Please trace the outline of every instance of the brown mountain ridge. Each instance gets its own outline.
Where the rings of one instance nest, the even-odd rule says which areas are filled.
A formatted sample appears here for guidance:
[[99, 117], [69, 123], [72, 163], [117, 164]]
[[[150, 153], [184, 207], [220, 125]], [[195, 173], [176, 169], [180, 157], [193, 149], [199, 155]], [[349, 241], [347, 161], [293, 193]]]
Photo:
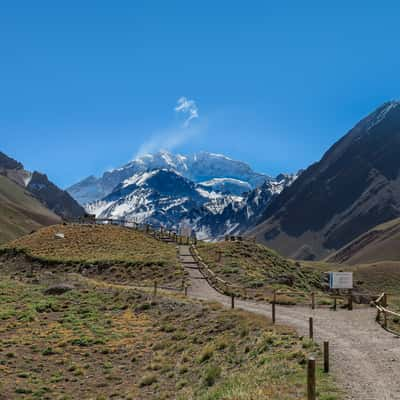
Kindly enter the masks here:
[[62, 219], [67, 220], [76, 218], [85, 215], [85, 210], [66, 192], [62, 190], [48, 180], [47, 176], [38, 172], [32, 172], [25, 170], [23, 165], [0, 151], [0, 243], [2, 243], [16, 238], [40, 227], [59, 223]]
[[320, 161], [312, 165], [289, 187], [282, 192], [267, 208], [256, 227], [251, 233], [260, 241], [287, 256], [302, 259], [321, 259], [344, 246], [363, 233], [384, 222], [400, 217], [400, 102], [393, 101], [384, 104], [360, 122], [341, 139], [329, 149]]

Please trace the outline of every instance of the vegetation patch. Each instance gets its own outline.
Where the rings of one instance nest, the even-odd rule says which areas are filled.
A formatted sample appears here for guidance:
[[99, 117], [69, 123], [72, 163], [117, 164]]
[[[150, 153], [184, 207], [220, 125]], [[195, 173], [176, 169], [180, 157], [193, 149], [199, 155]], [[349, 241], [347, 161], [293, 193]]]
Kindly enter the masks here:
[[[195, 302], [179, 296], [174, 298], [162, 297], [152, 298], [151, 294], [136, 289], [99, 285], [91, 280], [74, 283], [74, 289], [59, 295], [45, 295], [46, 285], [38, 274], [34, 284], [25, 279], [18, 280], [1, 269], [0, 292], [0, 310], [2, 317], [0, 328], [0, 353], [1, 393], [4, 398], [39, 399], [203, 399], [245, 400], [263, 398], [274, 400], [305, 398], [305, 359], [310, 354], [320, 355], [317, 347], [313, 344], [305, 346], [293, 330], [285, 327], [273, 327], [265, 317], [250, 314], [237, 310], [225, 310], [216, 304]], [[321, 376], [318, 381], [320, 392], [332, 399], [339, 398], [328, 376]]]
[[155, 279], [161, 285], [180, 287], [185, 273], [177, 260], [176, 248], [172, 245], [158, 241], [142, 232], [131, 229], [109, 225], [89, 225], [67, 224], [53, 226], [41, 229], [33, 234], [25, 236], [7, 244], [0, 248], [0, 252], [8, 256], [24, 255], [27, 259], [24, 268], [45, 268], [49, 271], [79, 272], [85, 275], [125, 284], [133, 283], [145, 285], [152, 285]]
[[[217, 276], [233, 285], [246, 289], [247, 296], [261, 299], [265, 298], [270, 299], [274, 289], [280, 289], [287, 292], [301, 292], [308, 293], [312, 291], [322, 291], [324, 287], [323, 274], [315, 269], [303, 266], [300, 263], [285, 259], [270, 249], [260, 244], [246, 241], [225, 241], [214, 243], [199, 243], [197, 247], [200, 255], [208, 266]], [[294, 304], [305, 300], [302, 296], [278, 296], [278, 300], [283, 304]]]

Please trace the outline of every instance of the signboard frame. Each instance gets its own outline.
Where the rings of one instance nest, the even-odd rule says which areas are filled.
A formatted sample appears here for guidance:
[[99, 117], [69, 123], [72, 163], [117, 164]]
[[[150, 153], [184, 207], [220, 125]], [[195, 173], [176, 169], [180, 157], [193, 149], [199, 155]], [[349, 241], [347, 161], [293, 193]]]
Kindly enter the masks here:
[[329, 285], [330, 289], [345, 289], [352, 290], [353, 288], [353, 272], [329, 272]]

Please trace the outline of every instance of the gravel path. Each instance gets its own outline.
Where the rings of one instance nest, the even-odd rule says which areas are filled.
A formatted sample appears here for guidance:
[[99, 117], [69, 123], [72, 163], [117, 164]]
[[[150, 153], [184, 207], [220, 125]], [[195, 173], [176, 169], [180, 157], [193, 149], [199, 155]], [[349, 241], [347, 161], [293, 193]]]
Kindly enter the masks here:
[[[336, 312], [325, 309], [312, 310], [305, 307], [292, 307], [276, 306], [277, 323], [294, 326], [301, 335], [308, 335], [308, 319], [311, 315], [314, 320], [314, 338], [321, 343], [325, 340], [330, 340], [331, 368], [339, 384], [345, 392], [345, 399], [364, 400], [400, 400], [400, 340], [395, 336], [386, 332], [375, 323], [375, 312], [373, 308], [364, 308], [351, 311], [340, 309]], [[191, 279], [191, 286], [188, 291], [189, 295], [199, 299], [217, 301], [229, 307], [232, 299], [221, 294], [212, 288], [204, 278], [190, 252], [188, 246], [180, 246], [180, 258]], [[250, 301], [236, 300], [235, 305], [243, 309], [271, 317], [271, 305]]]

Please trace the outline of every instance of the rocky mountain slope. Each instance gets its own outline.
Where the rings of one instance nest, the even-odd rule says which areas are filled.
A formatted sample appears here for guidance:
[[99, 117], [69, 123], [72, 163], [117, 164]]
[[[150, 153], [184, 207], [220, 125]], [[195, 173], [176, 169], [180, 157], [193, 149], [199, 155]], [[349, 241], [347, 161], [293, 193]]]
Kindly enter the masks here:
[[46, 207], [64, 219], [70, 219], [79, 217], [85, 215], [85, 210], [66, 192], [62, 190], [48, 180], [47, 176], [36, 171], [32, 172], [25, 170], [21, 163], [0, 152], [0, 175], [6, 177], [24, 189], [41, 202]]
[[0, 174], [0, 244], [1, 244], [27, 234], [43, 226], [56, 224], [61, 222], [61, 218], [45, 207], [39, 200], [35, 198], [25, 189], [7, 177]]
[[247, 164], [233, 160], [222, 155], [202, 152], [191, 156], [174, 155], [167, 152], [160, 152], [155, 154], [141, 157], [121, 168], [106, 173], [100, 178], [90, 177], [68, 189], [71, 194], [81, 201], [99, 196], [110, 191], [107, 195], [84, 205], [86, 210], [100, 218], [123, 218], [165, 226], [174, 229], [188, 225], [203, 239], [215, 239], [226, 234], [242, 232], [254, 223], [272, 198], [294, 181], [297, 175], [279, 175], [276, 179], [254, 172]]
[[299, 174], [287, 175], [280, 174], [275, 181], [267, 181], [259, 187], [247, 193], [241, 198], [237, 198], [215, 212], [210, 212], [211, 208], [209, 206], [192, 210], [186, 217], [185, 222], [192, 227], [197, 233], [198, 239], [216, 239], [221, 238], [226, 235], [241, 234], [245, 232], [256, 224], [272, 199], [280, 193], [286, 187], [291, 185], [297, 178]]
[[272, 201], [264, 212], [261, 223], [252, 232], [261, 241], [285, 255], [302, 259], [320, 259], [325, 257], [375, 226], [400, 216], [400, 159], [399, 155], [400, 145], [400, 103], [393, 101], [384, 104], [357, 124], [352, 130], [328, 150], [321, 160], [308, 168], [295, 182]]
[[170, 153], [165, 151], [162, 151], [155, 154], [149, 154], [139, 157], [120, 168], [106, 172], [99, 178], [91, 176], [76, 184], [66, 189], [79, 203], [84, 204], [102, 199], [113, 191], [119, 185], [125, 180], [139, 173], [159, 169], [164, 169], [173, 170], [184, 177], [196, 183], [200, 183], [213, 189], [228, 192], [231, 194], [239, 194], [255, 188], [267, 180], [273, 179], [266, 175], [254, 172], [248, 165], [242, 162], [231, 159], [223, 155], [211, 153], [203, 152], [188, 156]]
[[[216, 239], [227, 234], [241, 233], [254, 224], [265, 209], [270, 200], [285, 187], [294, 181], [296, 175], [279, 175], [279, 181], [267, 180], [263, 185], [240, 196], [231, 194], [226, 190], [222, 191], [216, 190], [213, 184], [208, 185], [198, 184], [182, 176], [174, 170], [168, 169], [156, 169], [149, 171], [138, 173], [120, 183], [109, 195], [100, 200], [85, 204], [86, 211], [91, 214], [95, 214], [97, 218], [129, 219], [141, 223], [150, 223], [154, 225], [160, 225], [177, 230], [184, 226], [190, 226], [200, 239]], [[216, 186], [219, 187], [220, 179]]]
[[398, 218], [377, 226], [361, 235], [327, 258], [326, 262], [343, 263], [350, 265], [376, 263], [383, 261], [395, 261], [400, 262], [400, 218]]
[[127, 219], [170, 227], [178, 228], [183, 217], [189, 212], [202, 206], [216, 212], [236, 197], [229, 196], [201, 187], [173, 170], [163, 169], [149, 171], [135, 174], [118, 185], [113, 192], [99, 201], [89, 203], [86, 207], [87, 212], [95, 214], [99, 218]]

